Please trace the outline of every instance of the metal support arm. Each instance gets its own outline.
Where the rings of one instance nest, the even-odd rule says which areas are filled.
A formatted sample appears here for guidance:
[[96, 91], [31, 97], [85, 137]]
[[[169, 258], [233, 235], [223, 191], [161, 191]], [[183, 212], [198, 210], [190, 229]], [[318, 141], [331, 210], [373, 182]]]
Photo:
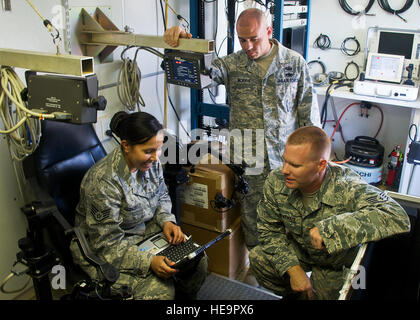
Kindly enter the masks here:
[[180, 39], [178, 47], [174, 48], [165, 43], [162, 36], [155, 36], [135, 34], [128, 32], [120, 31], [104, 13], [97, 7], [93, 17], [84, 9], [81, 10], [77, 27], [77, 35], [83, 54], [94, 57], [98, 56], [102, 62], [116, 47], [121, 45], [132, 46], [138, 46], [171, 49], [204, 53], [209, 53], [214, 51], [214, 41], [202, 39]]
[[94, 73], [94, 62], [92, 57], [84, 56], [66, 55], [68, 54], [57, 55], [52, 53], [48, 53], [13, 49], [6, 49], [0, 48], [0, 66], [8, 66], [22, 68], [31, 70], [35, 70], [39, 72], [44, 72], [64, 74], [79, 76], [86, 76]]

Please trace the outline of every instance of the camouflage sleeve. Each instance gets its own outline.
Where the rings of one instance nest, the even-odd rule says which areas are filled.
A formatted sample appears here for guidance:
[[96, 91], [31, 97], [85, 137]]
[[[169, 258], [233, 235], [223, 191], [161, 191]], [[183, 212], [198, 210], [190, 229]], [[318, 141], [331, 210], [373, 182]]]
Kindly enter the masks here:
[[257, 219], [257, 225], [259, 236], [259, 245], [264, 253], [266, 254], [267, 258], [280, 276], [282, 276], [287, 270], [296, 265], [299, 265], [299, 261], [293, 249], [289, 246], [286, 234], [286, 230], [281, 218], [280, 207], [278, 203], [278, 198], [275, 193], [275, 185], [273, 181], [274, 174], [270, 174], [264, 185], [264, 197], [258, 205], [257, 210], [258, 214]]
[[376, 188], [368, 184], [349, 180], [348, 186], [348, 190], [343, 191], [346, 196], [346, 206], [349, 211], [345, 213], [330, 217], [317, 223], [322, 238], [329, 254], [354, 247], [361, 243], [379, 240], [396, 234], [408, 232], [410, 229], [410, 221], [404, 209], [394, 200], [387, 196], [386, 192]]
[[159, 162], [158, 171], [159, 182], [158, 193], [158, 205], [153, 218], [159, 226], [163, 229], [164, 222], [170, 221], [176, 224], [176, 220], [175, 215], [171, 213], [172, 205], [170, 197], [164, 180], [162, 167]]
[[211, 87], [216, 86], [221, 84], [225, 84], [227, 86], [228, 82], [228, 78], [227, 74], [228, 72], [228, 68], [226, 62], [223, 58], [219, 58], [212, 61], [211, 75], [212, 83], [208, 86], [206, 87]]
[[86, 212], [86, 230], [91, 248], [96, 253], [104, 258], [115, 267], [121, 270], [130, 270], [143, 276], [147, 275], [153, 256], [152, 254], [145, 252], [139, 252], [138, 247], [124, 239], [124, 231], [119, 227], [122, 220], [120, 217], [122, 190], [110, 180], [98, 179], [93, 186], [86, 187], [87, 193], [85, 206]]
[[308, 67], [302, 57], [300, 62], [302, 65], [300, 78], [298, 84], [298, 89], [296, 97], [297, 108], [298, 118], [298, 123], [299, 127], [314, 125], [320, 127], [320, 113], [319, 109], [316, 95], [313, 94], [313, 86]]

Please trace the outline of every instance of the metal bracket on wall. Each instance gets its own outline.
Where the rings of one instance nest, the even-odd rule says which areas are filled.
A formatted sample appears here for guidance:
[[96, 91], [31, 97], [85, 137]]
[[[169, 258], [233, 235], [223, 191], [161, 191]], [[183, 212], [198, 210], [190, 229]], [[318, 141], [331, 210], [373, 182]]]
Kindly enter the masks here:
[[[82, 9], [80, 13], [76, 31], [80, 46], [81, 46], [83, 54], [94, 57], [99, 56], [101, 63], [118, 45], [128, 45], [160, 48], [175, 49], [165, 43], [162, 37], [135, 34], [128, 32], [120, 31], [104, 13], [97, 7], [93, 17], [88, 14], [86, 10]], [[175, 50], [180, 50], [204, 53], [214, 52], [214, 41], [202, 39], [179, 39], [179, 45]]]

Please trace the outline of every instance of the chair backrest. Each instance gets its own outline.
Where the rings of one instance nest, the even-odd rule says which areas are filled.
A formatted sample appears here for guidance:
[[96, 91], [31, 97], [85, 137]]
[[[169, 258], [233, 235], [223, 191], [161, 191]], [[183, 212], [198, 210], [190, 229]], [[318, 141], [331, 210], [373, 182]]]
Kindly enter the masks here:
[[74, 225], [75, 209], [80, 197], [80, 185], [84, 175], [91, 166], [106, 155], [106, 153], [91, 124], [79, 125], [75, 124], [44, 120], [42, 124], [41, 132], [42, 134], [39, 146], [33, 155], [33, 159], [37, 178], [39, 184], [54, 200], [58, 208], [61, 213], [71, 225]]
[[[74, 226], [75, 210], [80, 198], [80, 184], [85, 174], [91, 166], [105, 156], [106, 152], [96, 134], [95, 130], [91, 124], [82, 125], [45, 120], [41, 122], [41, 139], [38, 147], [34, 153], [24, 161], [23, 165], [26, 178], [31, 184], [36, 201], [44, 203], [54, 202], [61, 214], [71, 226]], [[65, 265], [77, 272], [78, 268], [73, 262], [69, 246], [71, 239], [64, 234], [63, 226], [52, 218], [47, 227], [49, 243], [55, 250], [56, 254], [62, 259]]]
[[[374, 242], [369, 243], [365, 256], [361, 264], [364, 268], [364, 272], [363, 276], [366, 287], [358, 290], [354, 290], [352, 294], [351, 300], [415, 300], [419, 301], [420, 296], [420, 209], [409, 207], [403, 206], [409, 217], [411, 226], [410, 232], [397, 235]], [[394, 270], [405, 270], [402, 272], [397, 272]]]

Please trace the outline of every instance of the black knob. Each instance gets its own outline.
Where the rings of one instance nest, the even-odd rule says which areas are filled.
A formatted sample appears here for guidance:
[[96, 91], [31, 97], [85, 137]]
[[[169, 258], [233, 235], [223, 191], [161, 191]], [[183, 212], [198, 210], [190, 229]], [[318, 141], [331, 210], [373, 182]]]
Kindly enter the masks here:
[[22, 100], [26, 102], [27, 100], [28, 102], [28, 88], [24, 88], [21, 92], [21, 96]]
[[107, 101], [104, 96], [99, 96], [96, 98], [92, 99], [91, 105], [96, 108], [96, 109], [101, 111], [105, 110], [107, 103]]

